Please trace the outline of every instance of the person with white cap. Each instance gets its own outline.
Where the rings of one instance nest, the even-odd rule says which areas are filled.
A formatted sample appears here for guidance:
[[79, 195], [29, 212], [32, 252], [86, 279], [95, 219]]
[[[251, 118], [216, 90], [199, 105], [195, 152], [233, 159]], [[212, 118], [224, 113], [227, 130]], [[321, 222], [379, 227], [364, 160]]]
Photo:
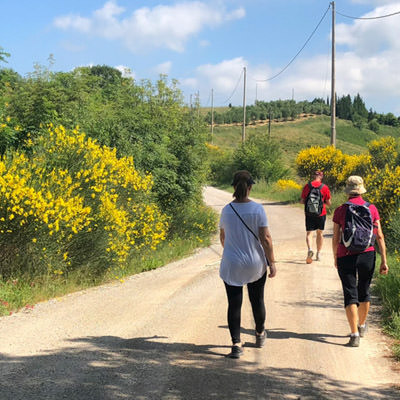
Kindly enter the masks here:
[[355, 347], [360, 346], [360, 338], [367, 333], [367, 318], [370, 306], [370, 295], [369, 290], [375, 267], [376, 254], [374, 244], [375, 240], [378, 246], [381, 260], [380, 269], [380, 274], [387, 274], [389, 269], [387, 263], [385, 242], [378, 211], [374, 205], [367, 202], [362, 198], [362, 194], [366, 193], [363, 180], [360, 176], [350, 176], [346, 182], [345, 192], [348, 196], [348, 201], [335, 210], [333, 218], [334, 223], [332, 245], [334, 257], [334, 262], [341, 280], [344, 297], [344, 303], [347, 319], [351, 330], [350, 339], [346, 346]]

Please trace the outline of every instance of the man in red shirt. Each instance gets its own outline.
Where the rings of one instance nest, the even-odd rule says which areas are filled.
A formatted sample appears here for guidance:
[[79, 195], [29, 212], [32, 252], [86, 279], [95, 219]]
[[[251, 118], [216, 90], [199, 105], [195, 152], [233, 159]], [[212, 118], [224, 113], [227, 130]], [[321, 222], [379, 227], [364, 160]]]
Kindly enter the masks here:
[[312, 216], [305, 214], [306, 234], [306, 241], [308, 249], [306, 261], [307, 264], [312, 263], [314, 253], [312, 249], [312, 235], [313, 231], [316, 231], [316, 244], [317, 248], [316, 257], [316, 261], [320, 261], [320, 254], [323, 243], [323, 232], [325, 227], [326, 217], [326, 206], [331, 206], [331, 196], [330, 191], [327, 185], [322, 183], [323, 176], [323, 172], [318, 170], [313, 175], [312, 181], [303, 188], [301, 196], [301, 203], [306, 205], [307, 198], [310, 192], [310, 185], [316, 188], [320, 188], [323, 206], [320, 215]]

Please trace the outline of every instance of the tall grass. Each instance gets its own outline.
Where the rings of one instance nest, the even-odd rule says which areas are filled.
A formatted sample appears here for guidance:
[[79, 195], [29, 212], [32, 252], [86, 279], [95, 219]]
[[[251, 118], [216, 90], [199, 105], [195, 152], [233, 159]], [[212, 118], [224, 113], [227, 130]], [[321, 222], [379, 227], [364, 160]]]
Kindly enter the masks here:
[[398, 341], [394, 346], [394, 352], [398, 360], [400, 360], [400, 258], [396, 255], [388, 256], [389, 271], [388, 275], [377, 275], [375, 280], [374, 291], [382, 300], [382, 304], [384, 327], [385, 331], [396, 339]]
[[[27, 277], [14, 277], [4, 281], [0, 281], [0, 316], [9, 315], [19, 310], [32, 308], [39, 302], [110, 282], [115, 282], [116, 278], [115, 271], [102, 274], [94, 273], [89, 266], [73, 271], [67, 275], [54, 276], [50, 275], [32, 277], [28, 280]], [[119, 271], [117, 278], [122, 283], [126, 277], [139, 273], [160, 267], [168, 263], [192, 254], [195, 249], [208, 246], [211, 242], [210, 235], [208, 234], [203, 236], [189, 237], [184, 238], [176, 237], [164, 242], [154, 251], [144, 252], [131, 259], [128, 265]]]

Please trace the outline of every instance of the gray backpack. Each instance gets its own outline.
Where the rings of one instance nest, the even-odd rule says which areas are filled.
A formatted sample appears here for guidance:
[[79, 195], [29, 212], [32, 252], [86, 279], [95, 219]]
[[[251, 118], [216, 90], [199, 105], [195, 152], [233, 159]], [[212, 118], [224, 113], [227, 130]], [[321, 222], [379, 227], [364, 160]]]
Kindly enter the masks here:
[[308, 216], [318, 216], [322, 213], [323, 207], [323, 200], [321, 190], [323, 188], [324, 184], [322, 184], [318, 187], [314, 187], [311, 183], [308, 183], [310, 191], [306, 199], [305, 204], [305, 214]]

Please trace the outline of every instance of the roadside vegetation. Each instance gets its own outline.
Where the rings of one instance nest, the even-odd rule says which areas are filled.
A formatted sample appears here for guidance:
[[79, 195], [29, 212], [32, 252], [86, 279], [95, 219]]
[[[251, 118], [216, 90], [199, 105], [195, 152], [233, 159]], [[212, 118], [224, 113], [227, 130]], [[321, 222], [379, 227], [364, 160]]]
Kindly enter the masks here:
[[207, 245], [216, 227], [216, 214], [202, 204], [202, 190], [206, 176], [206, 151], [207, 126], [197, 111], [186, 107], [175, 82], [162, 77], [154, 83], [148, 81], [136, 82], [115, 69], [107, 66], [80, 67], [70, 72], [53, 72], [38, 65], [32, 74], [22, 77], [10, 69], [0, 68], [0, 314], [5, 315], [45, 299], [106, 282], [122, 280], [128, 275], [156, 267], [188, 254], [200, 246]]

